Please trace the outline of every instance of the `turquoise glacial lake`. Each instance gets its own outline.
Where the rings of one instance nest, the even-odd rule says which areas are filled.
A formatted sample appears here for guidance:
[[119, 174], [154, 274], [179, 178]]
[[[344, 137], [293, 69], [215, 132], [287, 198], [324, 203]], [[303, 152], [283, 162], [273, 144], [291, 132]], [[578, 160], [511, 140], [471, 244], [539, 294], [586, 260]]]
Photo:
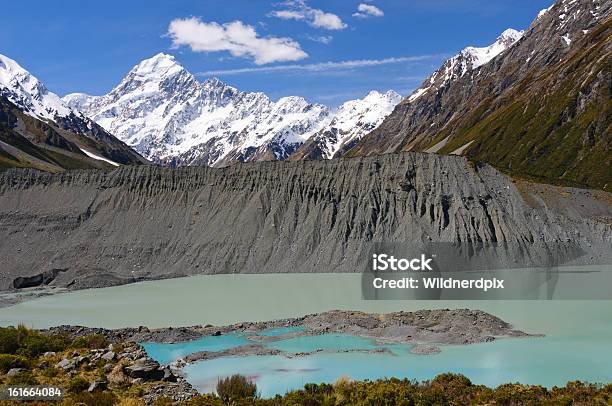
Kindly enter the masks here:
[[[257, 356], [222, 358], [190, 364], [185, 369], [189, 381], [202, 391], [211, 391], [219, 378], [236, 373], [247, 375], [255, 380], [264, 397], [303, 386], [307, 382], [332, 382], [343, 375], [358, 379], [374, 379], [394, 376], [423, 380], [444, 372], [462, 373], [476, 383], [495, 386], [505, 382], [517, 382], [547, 386], [564, 385], [567, 381], [579, 379], [594, 382], [611, 382], [612, 375], [612, 301], [598, 300], [534, 301], [369, 301], [361, 299], [361, 276], [356, 274], [266, 274], [200, 276], [57, 294], [0, 309], [0, 325], [14, 325], [19, 323], [38, 328], [67, 324], [113, 328], [142, 325], [156, 327], [204, 324], [226, 325], [242, 321], [261, 321], [298, 316], [335, 309], [365, 311], [378, 313], [434, 308], [462, 308], [481, 309], [512, 323], [515, 328], [531, 333], [546, 334], [541, 338], [501, 339], [494, 342], [465, 346], [445, 346], [440, 353], [432, 355], [411, 355], [408, 345], [386, 346], [392, 353], [319, 353], [305, 357]], [[177, 344], [150, 344], [146, 348], [153, 357], [165, 364], [194, 351], [216, 351], [247, 343], [247, 336], [227, 335]], [[374, 341], [342, 335], [325, 335], [316, 337], [295, 337], [266, 344], [292, 353], [322, 348], [370, 349], [380, 347]], [[266, 334], [279, 335], [293, 332], [280, 329]]]

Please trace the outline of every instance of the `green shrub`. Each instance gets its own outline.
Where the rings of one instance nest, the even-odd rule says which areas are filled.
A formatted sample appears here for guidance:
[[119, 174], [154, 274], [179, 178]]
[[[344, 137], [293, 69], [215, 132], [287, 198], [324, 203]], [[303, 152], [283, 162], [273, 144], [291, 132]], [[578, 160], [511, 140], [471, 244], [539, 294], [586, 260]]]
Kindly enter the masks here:
[[106, 337], [102, 334], [93, 334], [81, 337], [74, 340], [70, 346], [73, 348], [99, 349], [108, 347], [109, 343]]
[[28, 329], [21, 325], [16, 328], [11, 326], [12, 327], [6, 327], [0, 328], [0, 353], [7, 354], [15, 354], [20, 347], [20, 343], [29, 333]]
[[76, 376], [69, 381], [66, 387], [67, 392], [73, 394], [77, 394], [82, 392], [88, 389], [90, 385], [88, 381], [84, 378], [80, 376]]
[[10, 354], [0, 354], [0, 372], [3, 373], [9, 372], [8, 371], [13, 368], [29, 368], [30, 364], [29, 360], [23, 356], [19, 356]]
[[16, 374], [10, 377], [7, 381], [7, 385], [37, 385], [38, 382], [30, 371], [25, 371]]
[[49, 368], [45, 368], [40, 371], [42, 375], [48, 378], [54, 378], [60, 375], [60, 370], [54, 367], [47, 367]]
[[32, 358], [37, 357], [48, 351], [58, 352], [66, 350], [69, 341], [65, 338], [61, 336], [45, 336], [35, 332], [31, 332], [23, 341], [16, 353], [22, 355]]
[[93, 392], [95, 393], [83, 392], [72, 395], [70, 398], [73, 404], [77, 405], [98, 406], [112, 406], [118, 403], [118, 397], [111, 392], [105, 391], [103, 392]]
[[47, 351], [62, 351], [67, 347], [68, 341], [66, 338], [57, 335], [47, 336], [43, 335], [38, 332], [29, 329], [22, 325], [15, 327], [10, 327], [0, 328], [0, 354], [16, 354], [31, 358], [36, 357]]
[[256, 384], [252, 382], [242, 375], [237, 374], [220, 380], [219, 380], [216, 388], [217, 394], [224, 402], [228, 403], [246, 399], [250, 399], [254, 400], [258, 397]]
[[[181, 406], [223, 406], [223, 402], [216, 396], [209, 394], [203, 394], [183, 402], [182, 401]], [[277, 403], [280, 404], [282, 403]]]
[[167, 397], [163, 396], [158, 398], [157, 398], [154, 404], [154, 406], [172, 406], [173, 404], [172, 400]]

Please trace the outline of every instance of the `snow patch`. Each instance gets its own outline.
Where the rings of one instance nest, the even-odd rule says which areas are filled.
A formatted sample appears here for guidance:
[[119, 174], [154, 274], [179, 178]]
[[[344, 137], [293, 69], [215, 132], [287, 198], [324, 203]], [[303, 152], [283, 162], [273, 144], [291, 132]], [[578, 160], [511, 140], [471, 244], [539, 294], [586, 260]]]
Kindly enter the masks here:
[[566, 34], [562, 36], [562, 38], [568, 46], [571, 44], [571, 39], [570, 39], [568, 34]]
[[543, 16], [548, 12], [550, 11], [553, 6], [551, 5], [550, 7], [543, 9], [539, 12], [536, 18], [536, 20], [541, 18]]
[[91, 158], [98, 160], [104, 161], [114, 166], [120, 166], [120, 164], [101, 156], [95, 154], [82, 148], [79, 148], [81, 151]]
[[424, 87], [426, 88], [420, 88], [416, 90], [409, 96], [408, 101], [412, 102], [413, 101], [417, 99], [427, 92], [428, 89], [429, 91], [429, 87]]

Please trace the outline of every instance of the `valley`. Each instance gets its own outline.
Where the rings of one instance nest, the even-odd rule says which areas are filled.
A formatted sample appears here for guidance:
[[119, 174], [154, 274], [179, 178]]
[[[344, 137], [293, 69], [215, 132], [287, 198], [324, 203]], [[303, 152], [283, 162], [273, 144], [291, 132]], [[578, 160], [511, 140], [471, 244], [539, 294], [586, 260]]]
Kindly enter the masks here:
[[[29, 44], [47, 59], [9, 48], [49, 84], [73, 83], [61, 97], [8, 55], [0, 58], [0, 384], [57, 384], [67, 388], [65, 404], [109, 405], [330, 404], [379, 404], [400, 392], [396, 400], [424, 404], [567, 404], [610, 399], [612, 321], [612, 152], [612, 2], [608, 0], [559, 0], [537, 14], [522, 15], [533, 3], [450, 14], [423, 6], [401, 17], [413, 23], [394, 24], [393, 8], [409, 4], [363, 3], [341, 17], [298, 1], [267, 5], [249, 2], [240, 18], [217, 22], [192, 14], [151, 18], [166, 5], [138, 11], [139, 44], [124, 48], [119, 40], [92, 59], [90, 50], [103, 45], [92, 40], [73, 49], [91, 58], [45, 54], [34, 40]], [[254, 389], [262, 398], [235, 401], [221, 394], [223, 383]], [[94, 25], [80, 34], [122, 36], [123, 32], [105, 20], [105, 31]], [[442, 19], [435, 32], [413, 18], [420, 13]], [[383, 33], [382, 17], [393, 35], [376, 44], [365, 32]], [[99, 13], [55, 16], [81, 22]], [[487, 13], [506, 7], [502, 26]], [[376, 268], [391, 257], [406, 266]], [[301, 24], [302, 29], [282, 36], [287, 24]], [[424, 33], [403, 37], [404, 29], [417, 27]], [[413, 85], [418, 66], [428, 68]], [[57, 74], [60, 65], [75, 77]], [[478, 17], [482, 26], [464, 26]], [[307, 34], [325, 29], [326, 36]]]

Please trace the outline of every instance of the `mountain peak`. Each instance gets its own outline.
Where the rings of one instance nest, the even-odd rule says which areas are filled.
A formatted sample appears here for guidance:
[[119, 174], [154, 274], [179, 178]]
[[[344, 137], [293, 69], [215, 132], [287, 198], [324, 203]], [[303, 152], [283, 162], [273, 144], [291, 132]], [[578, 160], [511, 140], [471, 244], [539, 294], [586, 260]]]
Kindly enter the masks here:
[[441, 68], [436, 71], [417, 89], [407, 98], [408, 102], [412, 102], [433, 89], [438, 89], [452, 81], [464, 75], [470, 71], [484, 65], [516, 43], [523, 35], [525, 31], [520, 31], [510, 28], [508, 28], [499, 35], [494, 43], [488, 46], [482, 47], [466, 47], [456, 55], [445, 62]]
[[26, 72], [17, 62], [10, 58], [0, 53], [0, 80], [4, 79], [6, 76], [3, 75], [4, 72], [9, 73], [9, 72], [13, 73]]
[[[332, 121], [333, 115], [329, 107], [316, 103], [310, 103], [301, 96], [287, 96], [274, 101], [262, 92], [243, 92], [225, 83], [215, 76], [201, 82], [176, 62], [173, 56], [161, 53], [138, 63], [111, 92], [101, 96], [90, 96], [82, 94], [65, 95], [65, 102], [81, 110], [104, 128], [152, 160], [177, 165], [191, 165], [200, 164], [220, 166], [239, 161], [274, 159], [285, 159], [307, 140]], [[334, 144], [340, 147], [345, 139], [356, 140], [380, 123], [400, 100], [393, 99], [394, 92], [380, 93], [375, 91], [370, 93], [369, 99], [347, 102], [344, 116], [335, 120], [340, 124], [327, 132], [336, 134]], [[354, 130], [349, 123], [356, 123]]]
[[0, 86], [11, 88], [19, 87], [28, 90], [35, 90], [36, 86], [37, 88], [43, 85], [29, 72], [18, 64], [16, 61], [4, 55], [0, 54]]
[[515, 29], [511, 28], [508, 28], [500, 34], [501, 35], [497, 38], [497, 42], [511, 40], [513, 44], [515, 42], [522, 37], [524, 31], [519, 31]]
[[0, 54], [0, 94], [4, 95], [12, 102], [20, 107], [27, 113], [33, 116], [46, 119], [53, 119], [56, 115], [63, 116], [69, 115], [71, 111], [60, 99], [57, 95], [49, 91], [37, 78], [11, 58]]
[[401, 97], [398, 93], [393, 90], [389, 90], [383, 93], [380, 92], [376, 90], [371, 90], [363, 99], [363, 101], [377, 101], [383, 99], [394, 100], [394, 101]]
[[165, 77], [176, 73], [185, 69], [180, 64], [176, 62], [174, 56], [164, 53], [158, 53], [152, 57], [142, 61], [132, 68], [131, 73], [142, 76]]
[[506, 50], [522, 37], [524, 31], [520, 31], [510, 28], [501, 33], [494, 43], [485, 47], [468, 47], [461, 51], [460, 55], [471, 62], [471, 66], [467, 66], [464, 70], [462, 74], [468, 70], [477, 68], [487, 63], [502, 52]]
[[379, 98], [382, 96], [380, 92], [376, 90], [372, 90], [364, 97], [364, 101], [366, 99], [374, 99]]

